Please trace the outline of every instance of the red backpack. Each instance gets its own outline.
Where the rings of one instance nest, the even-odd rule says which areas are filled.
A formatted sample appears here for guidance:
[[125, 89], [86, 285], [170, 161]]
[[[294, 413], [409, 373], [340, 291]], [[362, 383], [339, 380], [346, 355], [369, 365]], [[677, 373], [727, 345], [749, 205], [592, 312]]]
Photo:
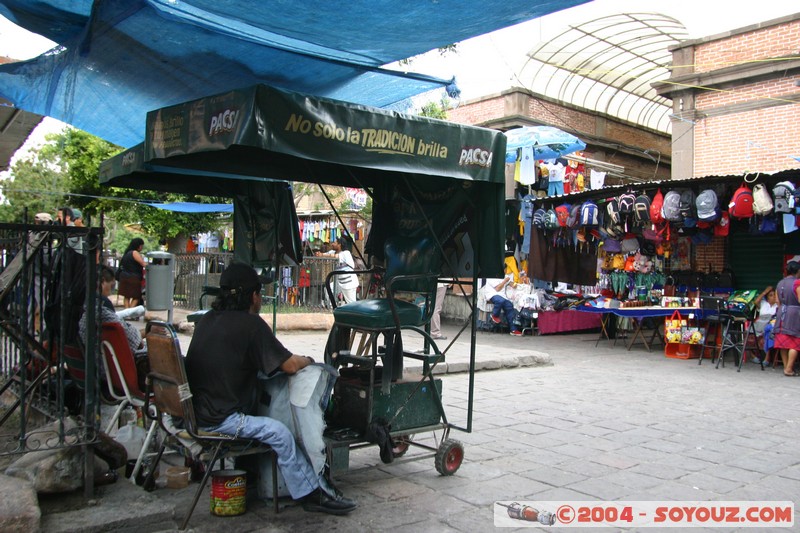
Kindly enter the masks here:
[[753, 203], [754, 203], [753, 195], [751, 190], [746, 184], [742, 184], [733, 194], [729, 206], [729, 215], [732, 217], [741, 219], [753, 217], [754, 213]]
[[663, 194], [659, 188], [657, 192], [651, 201], [650, 210], [650, 221], [655, 224], [663, 222], [662, 210], [663, 202]]
[[571, 206], [568, 204], [563, 204], [555, 208], [555, 211], [559, 227], [567, 227], [567, 220], [568, 222]]

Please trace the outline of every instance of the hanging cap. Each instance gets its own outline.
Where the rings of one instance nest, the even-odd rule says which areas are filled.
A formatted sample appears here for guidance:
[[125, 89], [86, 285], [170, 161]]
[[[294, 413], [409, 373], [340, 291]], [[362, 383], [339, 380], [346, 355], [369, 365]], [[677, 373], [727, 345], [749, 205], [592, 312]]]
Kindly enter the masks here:
[[49, 223], [53, 221], [53, 218], [51, 214], [46, 212], [40, 212], [42, 213], [37, 213], [35, 216], [35, 222], [42, 223]]

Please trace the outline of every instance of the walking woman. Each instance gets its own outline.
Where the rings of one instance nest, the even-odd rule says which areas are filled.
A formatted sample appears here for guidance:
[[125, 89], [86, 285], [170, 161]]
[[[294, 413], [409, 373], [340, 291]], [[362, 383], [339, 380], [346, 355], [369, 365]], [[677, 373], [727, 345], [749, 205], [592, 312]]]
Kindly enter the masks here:
[[120, 261], [120, 276], [118, 293], [124, 297], [124, 308], [130, 308], [142, 304], [142, 283], [144, 276], [144, 270], [146, 263], [141, 253], [144, 245], [143, 239], [139, 238], [133, 238], [124, 253]]
[[791, 260], [787, 265], [786, 270], [788, 275], [778, 283], [776, 290], [778, 301], [778, 309], [774, 329], [775, 337], [774, 348], [779, 349], [784, 369], [784, 376], [796, 376], [800, 375], [793, 370], [800, 346], [800, 280], [798, 276], [800, 272], [800, 263]]

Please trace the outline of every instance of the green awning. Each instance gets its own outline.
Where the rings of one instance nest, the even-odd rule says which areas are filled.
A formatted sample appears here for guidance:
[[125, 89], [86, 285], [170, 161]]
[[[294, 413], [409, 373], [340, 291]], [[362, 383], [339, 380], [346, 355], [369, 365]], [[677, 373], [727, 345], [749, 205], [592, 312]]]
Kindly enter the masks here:
[[[145, 143], [102, 163], [101, 183], [131, 187], [138, 179], [153, 187], [160, 178], [174, 182], [168, 187], [187, 187], [195, 194], [210, 187], [219, 196], [236, 181], [285, 180], [364, 188], [374, 196], [374, 222], [366, 251], [381, 256], [384, 237], [393, 234], [412, 235], [434, 232], [443, 246], [451, 268], [446, 274], [493, 276], [501, 274], [504, 248], [504, 174], [505, 136], [500, 132], [300, 94], [259, 85], [148, 112]], [[471, 255], [474, 248], [478, 253], [477, 266]]]

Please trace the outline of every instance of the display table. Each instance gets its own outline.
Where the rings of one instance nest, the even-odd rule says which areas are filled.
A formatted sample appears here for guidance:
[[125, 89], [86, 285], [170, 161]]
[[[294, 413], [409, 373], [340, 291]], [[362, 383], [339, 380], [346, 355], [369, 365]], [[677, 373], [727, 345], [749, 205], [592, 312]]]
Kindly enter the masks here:
[[[655, 307], [605, 308], [599, 308], [588, 306], [583, 306], [575, 309], [589, 316], [601, 316], [600, 333], [596, 345], [602, 340], [611, 340], [607, 330], [608, 320], [611, 315], [631, 319], [634, 325], [632, 338], [626, 340], [626, 348], [630, 350], [637, 338], [641, 338], [647, 350], [651, 352], [651, 346], [655, 340], [659, 340], [663, 343], [659, 330], [659, 324], [656, 320], [670, 316], [676, 311], [683, 315], [693, 315], [697, 318], [703, 317], [703, 309], [688, 307]], [[653, 325], [653, 332], [648, 340], [644, 335], [641, 330], [648, 320]]]
[[561, 311], [539, 311], [537, 321], [538, 333], [542, 335], [555, 333], [579, 331], [584, 330], [602, 328], [602, 315], [596, 314], [590, 314], [568, 309]]

